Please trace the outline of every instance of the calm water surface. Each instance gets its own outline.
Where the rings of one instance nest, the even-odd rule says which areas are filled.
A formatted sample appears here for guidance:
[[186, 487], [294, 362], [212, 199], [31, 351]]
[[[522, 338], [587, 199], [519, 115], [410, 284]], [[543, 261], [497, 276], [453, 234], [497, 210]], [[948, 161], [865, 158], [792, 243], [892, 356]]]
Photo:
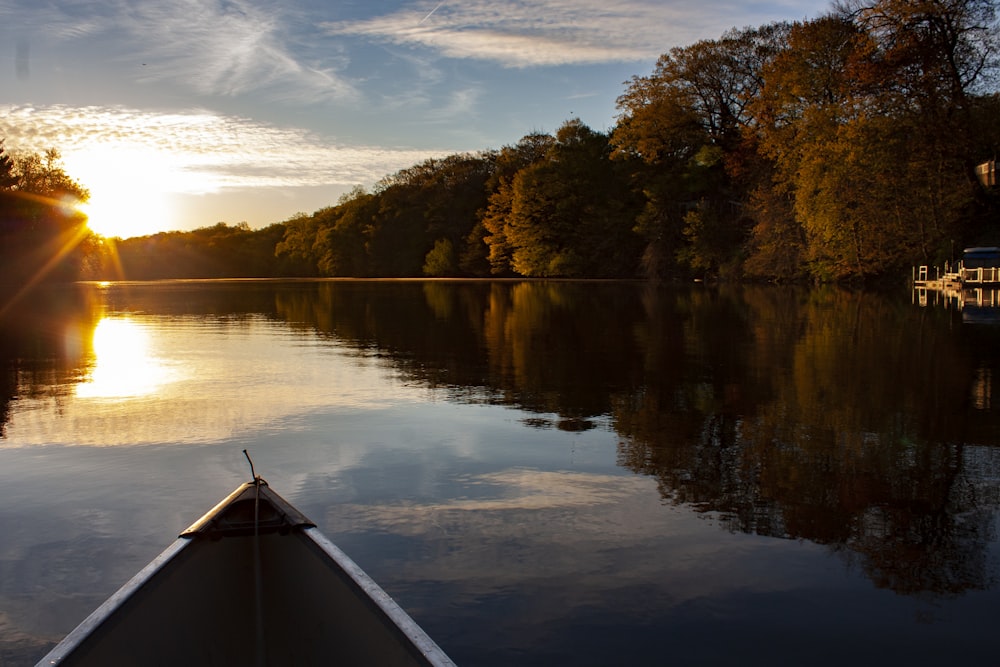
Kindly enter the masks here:
[[636, 283], [319, 281], [80, 285], [22, 305], [0, 336], [0, 665], [31, 664], [199, 516], [250, 475], [240, 450], [249, 449], [259, 472], [365, 569], [462, 665], [941, 664], [996, 664], [999, 571], [1000, 415], [991, 390], [1000, 355], [1000, 328], [963, 324], [960, 313], [879, 295], [770, 288], [653, 289]]

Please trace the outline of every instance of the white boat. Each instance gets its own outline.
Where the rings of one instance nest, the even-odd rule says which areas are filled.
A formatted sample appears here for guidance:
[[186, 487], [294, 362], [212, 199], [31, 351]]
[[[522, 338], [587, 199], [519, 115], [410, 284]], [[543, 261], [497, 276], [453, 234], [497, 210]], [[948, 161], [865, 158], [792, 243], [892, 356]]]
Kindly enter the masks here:
[[418, 665], [447, 666], [455, 664], [401, 607], [303, 515], [257, 477], [237, 489], [184, 532], [174, 542], [71, 632], [37, 665]]

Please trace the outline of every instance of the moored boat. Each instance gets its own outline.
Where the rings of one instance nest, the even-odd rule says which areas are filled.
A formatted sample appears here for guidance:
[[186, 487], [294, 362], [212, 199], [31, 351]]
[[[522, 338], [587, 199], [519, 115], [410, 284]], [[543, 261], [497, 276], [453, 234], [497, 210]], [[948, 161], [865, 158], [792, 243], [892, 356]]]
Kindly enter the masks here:
[[310, 665], [314, 664], [447, 666], [455, 664], [400, 606], [302, 514], [255, 475], [182, 533], [171, 545], [97, 609], [37, 664], [64, 665]]

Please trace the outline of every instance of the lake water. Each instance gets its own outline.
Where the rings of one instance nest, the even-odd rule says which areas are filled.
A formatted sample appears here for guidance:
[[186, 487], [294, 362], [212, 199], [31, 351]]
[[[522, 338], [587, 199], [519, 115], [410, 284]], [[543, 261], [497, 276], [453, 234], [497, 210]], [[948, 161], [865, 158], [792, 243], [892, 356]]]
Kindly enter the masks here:
[[249, 449], [258, 472], [385, 588], [460, 665], [771, 665], [996, 664], [1000, 570], [1000, 401], [993, 403], [994, 373], [1000, 366], [1000, 328], [968, 324], [952, 309], [914, 304], [907, 295], [728, 287], [653, 288], [639, 283], [384, 281], [232, 282], [82, 285], [50, 293], [10, 313], [0, 342], [0, 665], [31, 664], [195, 520], [251, 474], [241, 451]]

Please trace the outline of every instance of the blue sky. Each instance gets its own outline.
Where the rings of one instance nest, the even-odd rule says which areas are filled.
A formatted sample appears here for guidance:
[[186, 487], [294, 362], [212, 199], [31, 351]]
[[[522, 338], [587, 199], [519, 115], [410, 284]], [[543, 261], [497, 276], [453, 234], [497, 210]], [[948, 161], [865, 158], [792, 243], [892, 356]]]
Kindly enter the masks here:
[[266, 2], [254, 0], [0, 0], [0, 134], [9, 150], [60, 149], [67, 171], [91, 191], [94, 228], [121, 236], [245, 221], [255, 228], [336, 203], [339, 196], [357, 185], [369, 188], [383, 176], [433, 156], [502, 147], [533, 131], [553, 132], [574, 116], [596, 130], [610, 130], [615, 121], [615, 101], [632, 75], [648, 75], [661, 52], [707, 38], [717, 38], [728, 28], [813, 18], [830, 8], [826, 0], [777, 0], [769, 2], [682, 0], [429, 0], [373, 0]]

